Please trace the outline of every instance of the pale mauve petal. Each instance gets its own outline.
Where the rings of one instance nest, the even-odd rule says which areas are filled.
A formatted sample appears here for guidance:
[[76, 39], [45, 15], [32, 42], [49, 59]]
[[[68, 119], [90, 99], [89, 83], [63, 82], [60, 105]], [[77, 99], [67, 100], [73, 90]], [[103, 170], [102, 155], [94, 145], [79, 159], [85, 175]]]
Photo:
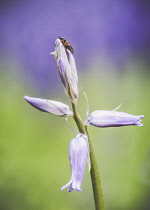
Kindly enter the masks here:
[[58, 72], [62, 82], [65, 88], [66, 94], [69, 95], [70, 95], [69, 89], [69, 85], [71, 89], [73, 94], [73, 96], [76, 100], [78, 97], [78, 87], [75, 76], [72, 72], [70, 66], [63, 57], [59, 57], [61, 58], [58, 58], [57, 62]]
[[72, 112], [67, 105], [57, 101], [49, 100], [45, 99], [37, 98], [26, 96], [23, 98], [31, 105], [37, 109], [41, 111], [46, 112], [59, 116], [73, 116], [73, 113]]
[[142, 118], [145, 116], [143, 115], [138, 115], [140, 116], [132, 115], [127, 113], [115, 111], [99, 110], [98, 110], [91, 113], [89, 118], [88, 119], [88, 125], [92, 125], [98, 127], [114, 127], [125, 126], [134, 125], [138, 126], [142, 126], [144, 125], [140, 123]]
[[85, 135], [81, 133], [77, 134], [76, 138], [75, 138], [70, 141], [69, 148], [69, 157], [71, 169], [72, 174], [71, 177], [70, 181], [63, 187], [60, 189], [63, 190], [67, 187], [69, 187], [68, 191], [71, 192], [75, 189], [75, 190], [80, 191], [82, 191], [81, 186], [84, 175], [84, 174], [86, 163], [88, 156], [89, 152], [88, 139], [87, 135]]

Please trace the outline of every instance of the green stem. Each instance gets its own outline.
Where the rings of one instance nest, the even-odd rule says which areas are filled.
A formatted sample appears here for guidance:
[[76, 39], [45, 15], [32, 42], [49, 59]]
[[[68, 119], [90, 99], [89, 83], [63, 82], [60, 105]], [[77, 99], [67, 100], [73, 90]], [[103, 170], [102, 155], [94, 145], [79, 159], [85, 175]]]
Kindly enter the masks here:
[[95, 204], [95, 209], [98, 210], [104, 210], [104, 201], [103, 196], [101, 183], [100, 178], [98, 167], [94, 152], [90, 138], [87, 130], [87, 126], [84, 125], [79, 114], [77, 109], [77, 105], [76, 104], [72, 102], [72, 107], [74, 115], [74, 119], [80, 132], [87, 135], [89, 143], [90, 151], [91, 168], [90, 172], [92, 184], [94, 198]]

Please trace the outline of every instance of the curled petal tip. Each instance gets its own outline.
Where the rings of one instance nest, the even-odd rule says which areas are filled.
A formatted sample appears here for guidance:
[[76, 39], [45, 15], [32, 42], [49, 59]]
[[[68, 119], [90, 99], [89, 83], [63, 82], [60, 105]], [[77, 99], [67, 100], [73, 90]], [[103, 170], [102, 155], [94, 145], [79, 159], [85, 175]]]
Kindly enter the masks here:
[[145, 126], [141, 123], [140, 123], [144, 117], [144, 115], [140, 115], [137, 117], [139, 117], [138, 121], [136, 125], [138, 126], [142, 126], [140, 127]]
[[139, 116], [140, 121], [143, 117], [144, 119], [144, 115], [139, 115]]
[[143, 124], [139, 123], [135, 124], [138, 126], [142, 126], [140, 127], [145, 126]]

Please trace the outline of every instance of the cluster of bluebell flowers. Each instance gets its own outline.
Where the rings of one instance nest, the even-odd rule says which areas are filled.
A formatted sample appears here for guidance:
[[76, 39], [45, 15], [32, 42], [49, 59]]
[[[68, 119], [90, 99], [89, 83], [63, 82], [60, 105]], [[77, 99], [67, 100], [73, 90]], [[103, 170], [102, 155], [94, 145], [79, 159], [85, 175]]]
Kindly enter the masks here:
[[[60, 38], [57, 38], [55, 42], [55, 51], [51, 53], [54, 57], [56, 64], [57, 70], [64, 88], [65, 92], [71, 101], [72, 104], [77, 104], [79, 94], [78, 87], [78, 79], [75, 61], [74, 57], [71, 50], [67, 47], [64, 44]], [[71, 173], [72, 173], [70, 181], [65, 186], [60, 189], [63, 190], [67, 187], [69, 187], [68, 191], [71, 192], [74, 190], [81, 191], [81, 186], [84, 174], [86, 163], [89, 159], [90, 147], [89, 149], [88, 136], [84, 133], [79, 132], [75, 138], [70, 141], [69, 148], [69, 157], [71, 169]], [[137, 116], [122, 112], [118, 112], [116, 108], [115, 110], [110, 111], [102, 110], [98, 110], [91, 113], [89, 117], [84, 121], [83, 125], [85, 126], [91, 125], [97, 127], [113, 127], [126, 126], [131, 125], [142, 126], [141, 121], [144, 115]], [[61, 117], [65, 116], [69, 116], [74, 117], [74, 111], [70, 110], [69, 106], [61, 102], [45, 99], [30, 97], [25, 95], [24, 99], [31, 105], [41, 111], [50, 113]]]

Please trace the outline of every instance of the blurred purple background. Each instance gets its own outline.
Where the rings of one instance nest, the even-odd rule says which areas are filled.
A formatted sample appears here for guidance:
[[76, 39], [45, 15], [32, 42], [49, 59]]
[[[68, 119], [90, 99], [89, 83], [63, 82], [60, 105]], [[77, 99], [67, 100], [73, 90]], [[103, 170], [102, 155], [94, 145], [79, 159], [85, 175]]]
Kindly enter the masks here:
[[0, 53], [1, 57], [0, 61], [2, 69], [11, 71], [13, 65], [15, 66], [16, 72], [24, 75], [23, 79], [26, 82], [33, 81], [44, 91], [51, 87], [51, 83], [55, 82], [57, 76], [55, 64], [53, 57], [48, 54], [54, 50], [54, 41], [59, 36], [65, 37], [71, 44], [75, 51], [75, 58], [77, 63], [78, 71], [84, 71], [90, 62], [104, 58], [108, 63], [110, 62], [114, 64], [115, 68], [122, 71], [127, 64], [132, 59], [139, 60], [148, 62], [150, 54], [149, 38], [150, 36], [150, 1], [133, 1], [125, 0], [107, 1], [103, 0], [91, 1], [78, 1], [80, 0], [72, 1], [67, 0], [59, 1], [41, 0], [31, 1], [15, 1], [1, 1], [0, 18], [1, 31], [0, 36]]

